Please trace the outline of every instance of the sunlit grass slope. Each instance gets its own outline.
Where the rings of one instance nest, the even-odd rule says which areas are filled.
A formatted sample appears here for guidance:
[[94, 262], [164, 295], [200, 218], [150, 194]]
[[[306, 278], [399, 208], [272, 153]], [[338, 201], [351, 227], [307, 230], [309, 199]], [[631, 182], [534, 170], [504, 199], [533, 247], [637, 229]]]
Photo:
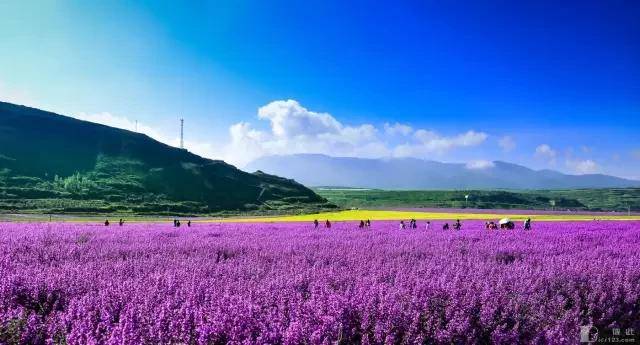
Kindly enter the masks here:
[[456, 219], [467, 220], [471, 219], [480, 220], [494, 220], [506, 217], [515, 220], [523, 220], [527, 218], [542, 221], [567, 221], [592, 220], [596, 218], [599, 220], [640, 220], [640, 216], [604, 216], [582, 215], [536, 215], [535, 213], [525, 214], [509, 214], [465, 213], [401, 211], [389, 210], [347, 210], [347, 211], [307, 214], [290, 216], [272, 217], [242, 218], [233, 218], [222, 220], [229, 222], [292, 222], [320, 220], [340, 221], [375, 220], [394, 220], [409, 219], [413, 218], [419, 220], [451, 220]]

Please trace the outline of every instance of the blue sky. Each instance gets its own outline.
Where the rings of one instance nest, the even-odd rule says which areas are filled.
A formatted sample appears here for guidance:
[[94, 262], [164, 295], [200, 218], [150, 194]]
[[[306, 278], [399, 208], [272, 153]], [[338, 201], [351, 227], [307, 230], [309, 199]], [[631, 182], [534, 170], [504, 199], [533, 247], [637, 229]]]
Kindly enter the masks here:
[[0, 2], [0, 99], [20, 103], [130, 129], [137, 119], [140, 130], [170, 144], [177, 144], [177, 118], [185, 117], [188, 148], [195, 152], [241, 165], [261, 155], [309, 152], [368, 157], [411, 156], [437, 160], [470, 162], [471, 167], [487, 166], [491, 160], [506, 160], [537, 168], [550, 168], [573, 173], [601, 172], [640, 179], [640, 11], [639, 1], [529, 1], [467, 1], [370, 2], [314, 1], [213, 1], [209, 2], [117, 1]]

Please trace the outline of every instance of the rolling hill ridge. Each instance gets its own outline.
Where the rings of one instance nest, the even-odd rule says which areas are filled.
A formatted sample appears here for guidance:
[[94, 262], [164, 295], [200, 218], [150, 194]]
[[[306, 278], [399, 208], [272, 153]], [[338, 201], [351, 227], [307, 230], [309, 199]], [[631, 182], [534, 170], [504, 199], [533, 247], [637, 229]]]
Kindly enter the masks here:
[[295, 155], [270, 156], [257, 159], [246, 166], [244, 170], [251, 171], [259, 170], [294, 179], [308, 186], [332, 186], [387, 189], [435, 190], [458, 189], [565, 189], [588, 188], [620, 188], [640, 186], [640, 182], [601, 174], [570, 175], [550, 170], [535, 170], [515, 164], [498, 161], [493, 162], [492, 166], [481, 169], [474, 169], [458, 163], [445, 163], [412, 158], [367, 159], [344, 157], [334, 157], [317, 154], [297, 154]]
[[234, 211], [262, 211], [315, 210], [332, 207], [326, 200], [304, 186], [292, 180], [260, 172], [246, 173], [222, 161], [204, 158], [184, 150], [166, 145], [142, 134], [84, 121], [28, 107], [0, 102], [0, 211], [79, 212], [122, 212], [168, 214], [184, 213], [193, 214], [206, 214]]

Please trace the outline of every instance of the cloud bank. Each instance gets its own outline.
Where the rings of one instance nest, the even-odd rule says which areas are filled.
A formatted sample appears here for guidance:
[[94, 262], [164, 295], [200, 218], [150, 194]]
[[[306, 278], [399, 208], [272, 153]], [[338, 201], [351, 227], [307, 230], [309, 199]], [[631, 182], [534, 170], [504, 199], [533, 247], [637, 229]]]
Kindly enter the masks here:
[[[471, 129], [452, 135], [444, 135], [432, 130], [414, 127], [401, 123], [385, 123], [379, 127], [368, 123], [353, 125], [343, 123], [329, 113], [317, 112], [307, 109], [295, 100], [277, 100], [259, 108], [254, 122], [244, 121], [229, 126], [229, 141], [218, 143], [203, 141], [185, 140], [185, 147], [190, 151], [209, 158], [220, 159], [240, 167], [259, 157], [278, 154], [315, 153], [336, 156], [346, 156], [372, 158], [395, 157], [411, 157], [440, 160], [445, 160], [455, 154], [451, 151], [477, 147], [486, 142], [489, 134]], [[143, 123], [137, 123], [129, 118], [103, 112], [94, 114], [80, 113], [72, 116], [76, 118], [145, 134], [157, 140], [173, 146], [179, 146], [179, 139], [175, 133], [168, 135], [154, 126]], [[603, 168], [595, 161], [588, 158], [574, 158], [569, 151], [564, 159], [565, 170], [572, 173], [585, 174], [600, 172]], [[555, 166], [559, 157], [558, 151], [548, 144], [540, 144], [535, 148], [534, 156], [546, 165]], [[466, 169], [481, 170], [494, 167], [494, 162], [484, 159], [466, 159]], [[517, 143], [509, 136], [504, 136], [498, 139], [498, 145], [505, 153], [515, 149]], [[640, 159], [640, 151], [633, 151], [631, 155]], [[583, 149], [582, 152], [590, 153], [592, 151]], [[261, 128], [255, 127], [262, 124]]]
[[[344, 124], [329, 113], [315, 112], [304, 107], [295, 100], [277, 100], [259, 108], [257, 112], [257, 124], [264, 123], [266, 128], [256, 128], [253, 123], [246, 121], [235, 123], [229, 127], [229, 142], [216, 144], [208, 142], [185, 140], [185, 147], [194, 153], [216, 159], [221, 159], [240, 167], [259, 157], [280, 154], [315, 153], [336, 156], [349, 156], [370, 158], [395, 157], [443, 158], [445, 154], [457, 149], [475, 147], [485, 142], [488, 137], [487, 133], [471, 130], [452, 136], [442, 135], [434, 131], [397, 123], [392, 124], [386, 123], [380, 128], [368, 123], [353, 125]], [[75, 118], [133, 131], [145, 134], [157, 140], [173, 146], [179, 146], [179, 137], [169, 135], [150, 125], [106, 112], [92, 114], [82, 113], [73, 115]], [[476, 169], [482, 167], [471, 165]]]
[[416, 157], [425, 158], [438, 157], [454, 149], [477, 146], [483, 143], [489, 136], [485, 133], [472, 130], [456, 135], [446, 136], [427, 129], [415, 129], [410, 126], [398, 123], [393, 124], [385, 123], [381, 129], [371, 124], [348, 125], [341, 122], [329, 113], [322, 113], [309, 110], [294, 100], [277, 100], [258, 109], [258, 119], [269, 122], [269, 130], [257, 130], [250, 122], [239, 122], [230, 127], [231, 143], [224, 148], [225, 156], [231, 161], [241, 166], [261, 156], [278, 154], [317, 153], [338, 156], [351, 156], [372, 158], [387, 157]]

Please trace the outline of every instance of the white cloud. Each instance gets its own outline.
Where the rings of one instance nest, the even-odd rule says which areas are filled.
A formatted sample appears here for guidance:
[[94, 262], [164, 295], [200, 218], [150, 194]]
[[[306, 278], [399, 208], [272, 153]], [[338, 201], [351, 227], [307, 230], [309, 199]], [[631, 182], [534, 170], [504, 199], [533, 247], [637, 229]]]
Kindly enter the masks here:
[[580, 174], [588, 174], [597, 172], [600, 169], [597, 163], [590, 159], [582, 160], [575, 160], [567, 159], [565, 163], [573, 172]]
[[556, 151], [549, 146], [548, 144], [542, 144], [535, 148], [535, 157], [546, 160], [549, 164], [555, 164], [556, 155], [557, 155]]
[[248, 122], [235, 123], [230, 129], [231, 143], [225, 147], [225, 156], [227, 160], [241, 166], [261, 156], [275, 154], [308, 153], [321, 153], [335, 155], [370, 157], [386, 156], [389, 152], [378, 137], [378, 131], [372, 124], [364, 124], [356, 126], [344, 125], [328, 113], [320, 113], [308, 110], [294, 100], [272, 102], [258, 109], [258, 118], [269, 121], [271, 131], [261, 131], [253, 128]]
[[491, 168], [495, 166], [495, 165], [492, 161], [484, 160], [472, 160], [474, 161], [469, 161], [466, 165], [467, 170], [468, 169], [475, 170], [481, 170]]
[[[232, 141], [225, 147], [224, 152], [226, 153], [223, 158], [228, 161], [235, 162], [241, 162], [245, 163], [255, 158], [265, 155], [267, 152], [262, 145], [262, 141], [267, 134], [260, 131], [252, 129], [250, 124], [246, 122], [241, 122], [235, 124], [230, 127], [229, 132]], [[237, 155], [238, 158], [234, 159], [233, 155]]]
[[410, 135], [413, 131], [412, 127], [408, 125], [397, 123], [393, 124], [385, 123], [383, 127], [384, 127], [385, 134], [392, 136], [397, 135], [406, 136]]
[[442, 136], [433, 131], [418, 129], [414, 134], [415, 142], [402, 144], [395, 147], [393, 151], [393, 156], [404, 157], [426, 157], [433, 154], [441, 155], [452, 149], [463, 147], [477, 146], [484, 142], [487, 138], [487, 134], [480, 132], [470, 131], [456, 136], [450, 137]]
[[537, 146], [535, 151], [537, 156], [547, 157], [550, 158], [554, 158], [556, 155], [556, 151], [551, 148], [548, 144], [542, 144], [542, 145]]
[[284, 101], [274, 101], [258, 109], [258, 117], [261, 119], [266, 119], [270, 121], [273, 135], [280, 138], [289, 138], [299, 136], [311, 136], [321, 134], [335, 134], [341, 132], [342, 126], [337, 120], [327, 113], [319, 113], [310, 111], [303, 107], [296, 100], [288, 100]]
[[[441, 154], [456, 148], [478, 146], [486, 140], [488, 134], [471, 130], [455, 136], [442, 136], [435, 132], [422, 129], [415, 130], [410, 126], [397, 123], [384, 125], [382, 131], [371, 124], [349, 125], [343, 124], [330, 114], [312, 111], [307, 109], [294, 100], [279, 100], [270, 103], [258, 109], [258, 119], [269, 121], [269, 131], [256, 130], [248, 123], [244, 122], [233, 125], [230, 130], [232, 141], [225, 148], [225, 156], [232, 162], [241, 166], [261, 156], [274, 154], [317, 153], [339, 156], [350, 156], [376, 158], [394, 156], [426, 157], [432, 154]], [[393, 144], [393, 136], [405, 137], [406, 142]]]
[[499, 147], [500, 146], [504, 152], [510, 152], [514, 150], [516, 146], [516, 143], [514, 139], [510, 136], [505, 136], [498, 140]]
[[465, 133], [450, 137], [440, 135], [433, 131], [419, 129], [414, 132], [415, 143], [407, 143], [396, 146], [394, 150], [394, 155], [401, 157], [424, 157], [430, 154], [435, 154], [440, 155], [450, 150], [457, 148], [477, 146], [483, 143], [488, 136], [486, 133], [470, 130]]

